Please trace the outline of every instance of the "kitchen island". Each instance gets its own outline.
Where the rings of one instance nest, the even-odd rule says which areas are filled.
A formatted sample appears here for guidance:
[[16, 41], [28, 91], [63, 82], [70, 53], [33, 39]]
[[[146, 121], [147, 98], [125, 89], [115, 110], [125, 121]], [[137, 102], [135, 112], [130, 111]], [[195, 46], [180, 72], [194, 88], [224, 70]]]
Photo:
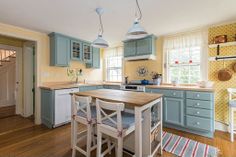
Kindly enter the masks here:
[[[127, 108], [133, 108], [135, 116], [135, 132], [133, 137], [132, 134], [124, 145], [124, 147], [130, 151], [134, 152], [136, 157], [143, 157], [154, 156], [157, 152], [162, 153], [162, 98], [162, 94], [156, 94], [136, 92], [116, 90], [106, 89], [97, 89], [99, 90], [94, 90], [82, 92], [75, 93], [75, 95], [82, 96], [90, 96], [94, 99], [98, 98], [102, 100], [116, 102], [120, 102], [124, 103]], [[157, 121], [152, 126], [152, 108], [156, 106], [157, 110]], [[134, 148], [133, 150], [131, 146], [135, 144]]]

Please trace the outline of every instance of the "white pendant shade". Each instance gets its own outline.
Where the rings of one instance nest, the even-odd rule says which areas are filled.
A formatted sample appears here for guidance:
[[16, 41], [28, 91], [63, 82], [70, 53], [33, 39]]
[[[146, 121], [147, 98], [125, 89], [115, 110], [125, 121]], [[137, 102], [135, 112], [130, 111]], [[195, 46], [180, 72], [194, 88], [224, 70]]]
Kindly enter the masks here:
[[102, 36], [103, 32], [103, 27], [102, 20], [101, 16], [104, 12], [103, 8], [96, 8], [96, 13], [98, 14], [100, 23], [100, 27], [99, 31], [100, 31], [98, 35], [97, 39], [95, 39], [92, 43], [92, 47], [101, 48], [105, 48], [109, 47], [109, 46], [106, 40], [104, 40]]
[[128, 31], [126, 35], [126, 38], [129, 39], [138, 39], [146, 37], [148, 34], [140, 24], [139, 21], [135, 21], [133, 25]]
[[109, 47], [108, 42], [107, 44], [107, 40], [106, 42], [102, 37], [102, 35], [98, 35], [97, 39], [96, 39], [92, 42], [92, 46], [98, 48], [105, 48]]

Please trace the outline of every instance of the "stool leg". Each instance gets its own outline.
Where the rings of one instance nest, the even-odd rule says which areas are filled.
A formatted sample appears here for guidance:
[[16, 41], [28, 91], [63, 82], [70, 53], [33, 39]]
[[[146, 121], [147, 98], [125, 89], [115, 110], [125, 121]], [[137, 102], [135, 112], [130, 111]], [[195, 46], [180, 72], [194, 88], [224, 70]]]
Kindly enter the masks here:
[[231, 117], [230, 115], [231, 119], [231, 125], [230, 123], [231, 127], [230, 125], [231, 138], [231, 142], [235, 141], [234, 140], [234, 111], [235, 110], [231, 109]]
[[111, 142], [109, 138], [107, 144], [108, 145], [109, 153], [110, 155], [111, 153]]
[[87, 125], [87, 148], [86, 149], [87, 153], [87, 157], [90, 157], [91, 153], [91, 148], [92, 136], [91, 138], [92, 134], [92, 125]]
[[77, 140], [77, 127], [78, 125], [76, 121], [74, 120], [72, 121], [73, 125], [73, 132], [72, 130], [73, 134], [72, 139], [73, 137], [72, 142], [73, 140], [73, 145], [72, 150], [73, 148], [72, 153], [72, 157], [75, 157], [76, 155], [76, 149], [75, 148]]
[[123, 155], [123, 138], [119, 137], [118, 140], [118, 144], [117, 157], [122, 157]]
[[100, 157], [101, 155], [102, 139], [102, 134], [99, 129], [98, 127], [97, 132], [97, 157]]

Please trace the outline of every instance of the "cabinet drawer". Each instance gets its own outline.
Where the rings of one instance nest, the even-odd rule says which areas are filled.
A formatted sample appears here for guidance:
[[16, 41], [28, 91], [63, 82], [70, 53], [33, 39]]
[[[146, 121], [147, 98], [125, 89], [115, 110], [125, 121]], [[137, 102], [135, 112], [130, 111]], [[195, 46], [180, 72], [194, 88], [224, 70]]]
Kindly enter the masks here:
[[147, 87], [146, 92], [157, 93], [163, 94], [164, 96], [168, 97], [183, 98], [184, 96], [184, 91], [173, 90], [169, 90], [157, 89], [148, 89]]
[[209, 109], [213, 109], [213, 102], [209, 101], [197, 100], [187, 99], [186, 101], [186, 105], [189, 107], [200, 108]]
[[162, 90], [162, 94], [163, 92], [164, 96], [169, 97], [183, 98], [184, 96], [184, 91], [172, 90]]
[[212, 111], [210, 110], [205, 109], [193, 108], [187, 107], [187, 112], [186, 110], [188, 116], [189, 115], [203, 117], [208, 118], [212, 118]]
[[203, 92], [199, 92], [187, 91], [186, 96], [187, 98], [201, 100], [211, 100], [209, 101], [213, 100], [213, 93]]
[[213, 129], [212, 123], [210, 119], [203, 118], [191, 116], [186, 116], [186, 123], [188, 124], [185, 124], [189, 127], [201, 130], [212, 131], [212, 127]]

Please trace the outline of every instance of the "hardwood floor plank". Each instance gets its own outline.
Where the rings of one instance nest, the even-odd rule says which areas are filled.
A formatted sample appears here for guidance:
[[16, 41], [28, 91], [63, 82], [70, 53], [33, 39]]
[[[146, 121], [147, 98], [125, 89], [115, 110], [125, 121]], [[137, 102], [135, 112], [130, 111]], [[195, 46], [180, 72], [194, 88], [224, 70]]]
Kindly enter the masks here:
[[[70, 124], [53, 129], [49, 129], [42, 125], [29, 127], [21, 130], [0, 136], [0, 157], [71, 157], [70, 138]], [[164, 130], [175, 134], [195, 140], [204, 143], [215, 146], [220, 149], [220, 156], [225, 157], [236, 157], [236, 142], [232, 143], [230, 141], [229, 134], [224, 132], [216, 131], [214, 139], [207, 138], [200, 136], [172, 129], [165, 128]], [[173, 157], [174, 155], [166, 152], [165, 151], [161, 157]], [[77, 157], [82, 157], [82, 155], [77, 152]], [[95, 156], [96, 152], [92, 151], [92, 156]], [[129, 156], [124, 153], [124, 157], [129, 157]], [[114, 150], [111, 156], [114, 157]]]
[[0, 119], [8, 117], [16, 115], [15, 114], [15, 105], [11, 105], [13, 106], [0, 107]]

